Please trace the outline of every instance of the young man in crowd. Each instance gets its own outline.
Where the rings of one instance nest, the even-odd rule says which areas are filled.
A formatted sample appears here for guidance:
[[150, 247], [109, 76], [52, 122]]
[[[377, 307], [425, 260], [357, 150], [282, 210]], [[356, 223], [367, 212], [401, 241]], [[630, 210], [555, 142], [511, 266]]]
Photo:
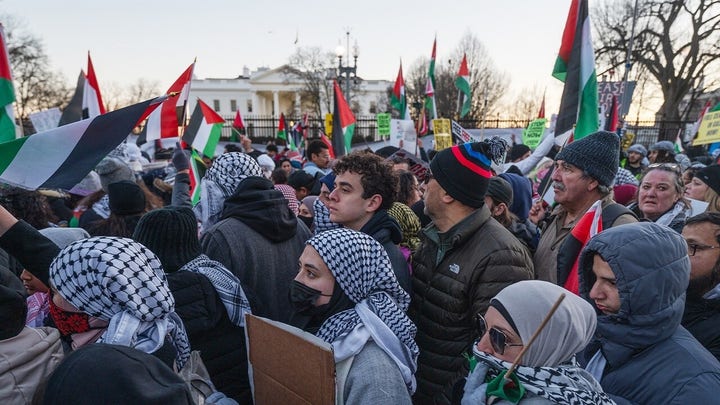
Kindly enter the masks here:
[[330, 158], [329, 149], [326, 144], [319, 140], [314, 140], [309, 143], [306, 152], [307, 162], [303, 165], [303, 170], [312, 176], [315, 177], [317, 173], [321, 173], [322, 176], [329, 172]]

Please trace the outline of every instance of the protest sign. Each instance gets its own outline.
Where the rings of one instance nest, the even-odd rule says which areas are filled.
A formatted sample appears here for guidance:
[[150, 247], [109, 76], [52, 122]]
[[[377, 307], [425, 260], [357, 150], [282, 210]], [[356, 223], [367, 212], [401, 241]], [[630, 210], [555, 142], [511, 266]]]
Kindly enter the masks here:
[[522, 139], [522, 143], [526, 145], [532, 149], [535, 149], [539, 143], [545, 131], [545, 125], [548, 119], [542, 118], [534, 119], [523, 132]]
[[378, 135], [384, 138], [388, 138], [391, 134], [391, 130], [390, 125], [391, 115], [388, 113], [380, 113], [376, 115], [377, 123], [377, 127]]
[[406, 159], [409, 163], [409, 170], [419, 179], [424, 179], [427, 171], [429, 170], [429, 165], [425, 162], [413, 154], [403, 149], [399, 149], [398, 151], [389, 156], [386, 160], [391, 161], [395, 158]]
[[693, 141], [693, 146], [708, 144], [720, 141], [720, 111], [713, 111], [705, 114], [698, 130], [698, 135]]
[[58, 127], [61, 115], [59, 108], [55, 107], [53, 108], [29, 114], [29, 118], [34, 128], [37, 133], [47, 131]]
[[393, 146], [414, 152], [417, 141], [417, 133], [412, 120], [404, 120], [390, 119], [390, 144]]

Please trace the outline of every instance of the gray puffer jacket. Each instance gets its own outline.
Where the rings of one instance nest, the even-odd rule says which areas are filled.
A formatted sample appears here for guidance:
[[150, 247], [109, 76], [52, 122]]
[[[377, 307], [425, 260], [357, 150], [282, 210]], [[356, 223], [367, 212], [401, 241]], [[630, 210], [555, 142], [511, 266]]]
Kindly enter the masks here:
[[607, 362], [600, 383], [607, 393], [634, 403], [647, 404], [666, 404], [715, 403], [720, 392], [720, 363], [680, 325], [685, 303], [685, 291], [688, 286], [690, 267], [686, 244], [681, 235], [666, 227], [648, 221], [611, 228], [600, 233], [589, 242], [580, 257], [580, 295], [592, 303], [589, 294], [595, 282], [593, 259], [597, 253], [608, 263], [615, 275], [621, 302], [620, 310], [615, 314], [605, 315], [599, 312], [595, 339], [584, 351], [581, 361], [585, 365], [600, 349]]

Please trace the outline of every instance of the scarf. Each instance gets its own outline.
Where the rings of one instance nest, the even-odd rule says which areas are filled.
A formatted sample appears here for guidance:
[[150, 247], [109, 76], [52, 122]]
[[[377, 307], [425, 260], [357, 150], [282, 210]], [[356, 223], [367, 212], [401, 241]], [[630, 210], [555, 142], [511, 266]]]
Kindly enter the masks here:
[[395, 202], [387, 211], [390, 216], [396, 220], [400, 227], [402, 232], [402, 240], [399, 245], [409, 248], [413, 252], [416, 250], [420, 243], [420, 238], [417, 236], [421, 229], [420, 221], [416, 214], [407, 205], [397, 202]]
[[199, 203], [194, 208], [197, 216], [201, 222], [201, 232], [206, 231], [220, 219], [225, 199], [233, 194], [242, 180], [249, 176], [263, 176], [262, 170], [255, 159], [248, 155], [240, 152], [229, 152], [221, 155], [212, 164], [201, 181], [201, 194]]
[[163, 345], [168, 335], [176, 351], [178, 367], [182, 368], [190, 355], [190, 345], [182, 322], [174, 310], [174, 300], [171, 294], [159, 259], [146, 247], [130, 239], [115, 237], [94, 237], [74, 242], [63, 248], [50, 265], [50, 281], [61, 297], [80, 311], [107, 322], [107, 329], [98, 341], [132, 347], [147, 353], [153, 353]]
[[416, 385], [414, 374], [417, 368], [418, 347], [414, 340], [416, 327], [405, 313], [410, 303], [410, 297], [400, 286], [395, 276], [385, 249], [369, 235], [344, 228], [327, 231], [313, 236], [307, 243], [317, 251], [334, 276], [336, 283], [355, 304], [354, 308], [348, 309], [332, 315], [322, 323], [317, 336], [333, 345], [336, 363], [360, 352], [368, 340], [372, 339], [393, 360], [400, 370], [409, 392], [414, 393]]
[[285, 199], [287, 200], [289, 209], [296, 215], [298, 214], [299, 203], [294, 189], [290, 186], [286, 184], [277, 184], [273, 187], [282, 193]]
[[[514, 372], [526, 391], [555, 403], [560, 404], [583, 405], [610, 405], [614, 403], [602, 389], [601, 385], [588, 373], [578, 366], [569, 364], [552, 367], [537, 367], [517, 366]], [[487, 373], [486, 380], [494, 378], [503, 373], [511, 367], [512, 363], [503, 361], [479, 351], [475, 345], [473, 352], [477, 360], [487, 364], [489, 368]]]
[[673, 207], [673, 208], [661, 216], [654, 222], [660, 225], [669, 226], [674, 222], [680, 221], [684, 221], [687, 215], [688, 208], [685, 205], [682, 200], [678, 200]]
[[219, 262], [210, 259], [207, 255], [202, 254], [184, 265], [179, 271], [188, 271], [202, 275], [208, 278], [208, 279], [215, 289], [228, 314], [230, 321], [234, 324], [240, 327], [245, 327], [245, 314], [251, 314], [251, 310], [249, 302], [240, 284], [239, 279]]
[[329, 210], [325, 204], [318, 198], [313, 204], [314, 213], [315, 213], [313, 220], [315, 232], [316, 235], [329, 230], [337, 229], [342, 227], [342, 225], [335, 223], [330, 220], [330, 214]]

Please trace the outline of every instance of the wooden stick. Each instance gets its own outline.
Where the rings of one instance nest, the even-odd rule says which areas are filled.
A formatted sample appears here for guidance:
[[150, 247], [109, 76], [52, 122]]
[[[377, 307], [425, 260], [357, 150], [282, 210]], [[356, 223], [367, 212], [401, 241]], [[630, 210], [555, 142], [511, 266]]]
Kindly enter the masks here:
[[505, 373], [504, 378], [506, 380], [510, 380], [510, 375], [515, 369], [519, 363], [522, 357], [528, 349], [533, 343], [539, 334], [541, 332], [566, 296], [563, 292], [558, 298], [550, 310], [534, 333], [531, 337], [527, 344], [525, 344], [520, 353], [516, 357], [513, 362], [509, 370]]

